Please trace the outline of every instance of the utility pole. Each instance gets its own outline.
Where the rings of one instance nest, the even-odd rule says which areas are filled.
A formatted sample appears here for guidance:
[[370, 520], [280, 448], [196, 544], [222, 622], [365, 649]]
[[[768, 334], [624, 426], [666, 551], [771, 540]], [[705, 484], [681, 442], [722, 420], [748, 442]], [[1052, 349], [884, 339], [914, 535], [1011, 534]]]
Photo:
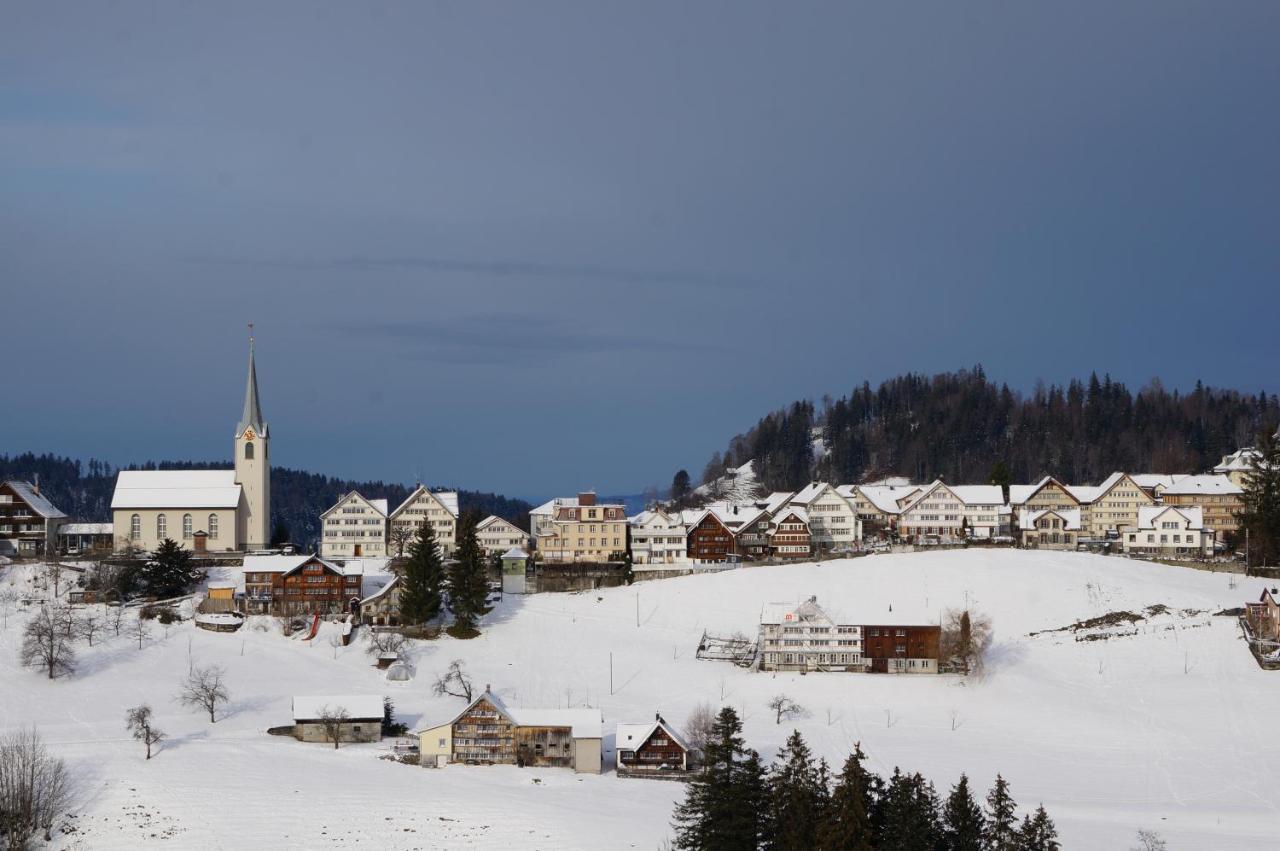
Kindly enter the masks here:
[[609, 654], [609, 671], [610, 693], [611, 697], [614, 693], [613, 682], [613, 656], [611, 651]]
[[640, 626], [640, 615], [639, 596], [637, 591], [636, 596], [636, 625], [638, 629]]

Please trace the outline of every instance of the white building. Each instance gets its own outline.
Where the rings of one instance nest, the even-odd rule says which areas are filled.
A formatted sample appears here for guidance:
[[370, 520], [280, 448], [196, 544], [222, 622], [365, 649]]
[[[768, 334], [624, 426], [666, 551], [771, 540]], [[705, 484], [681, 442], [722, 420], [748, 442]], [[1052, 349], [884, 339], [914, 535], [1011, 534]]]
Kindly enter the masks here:
[[476, 525], [476, 535], [479, 545], [489, 557], [499, 557], [511, 549], [527, 550], [530, 546], [529, 535], [505, 519], [490, 515]]
[[1138, 509], [1136, 526], [1122, 534], [1125, 552], [1173, 557], [1177, 556], [1199, 558], [1212, 556], [1214, 548], [1214, 533], [1204, 526], [1201, 509], [1197, 506], [1150, 506]]
[[812, 671], [819, 670], [862, 671], [864, 667], [862, 652], [862, 626], [840, 622], [828, 615], [816, 602], [816, 596], [800, 603], [773, 603], [764, 605], [759, 630], [759, 648], [762, 671]]
[[899, 533], [902, 537], [923, 538], [936, 538], [940, 540], [958, 540], [966, 537], [984, 539], [1007, 533], [1008, 516], [1001, 487], [990, 485], [974, 485], [952, 486], [936, 480], [914, 498], [901, 512], [898, 525]]
[[322, 522], [320, 556], [326, 558], [386, 557], [387, 553], [387, 516], [388, 504], [386, 499], [369, 500], [355, 490], [341, 497], [338, 502], [321, 515]]
[[530, 510], [530, 536], [536, 544], [545, 531], [549, 529], [554, 521], [558, 509], [562, 507], [578, 507], [579, 502], [577, 497], [552, 499], [535, 508]]
[[1023, 509], [1019, 514], [1018, 524], [1022, 545], [1029, 548], [1072, 550], [1076, 549], [1083, 530], [1080, 508], [1064, 508]]
[[794, 495], [789, 505], [803, 508], [807, 515], [813, 553], [846, 551], [856, 549], [860, 546], [862, 535], [861, 524], [855, 502], [841, 494], [831, 485], [819, 482], [811, 484]]
[[456, 548], [459, 508], [457, 492], [447, 491], [433, 492], [419, 483], [416, 488], [388, 517], [388, 555], [401, 555], [401, 545], [406, 553], [410, 542], [423, 522], [431, 523], [438, 544], [444, 555], [451, 555]]
[[648, 510], [629, 518], [632, 560], [634, 564], [678, 564], [687, 563], [687, 530], [680, 513], [670, 514], [661, 510]]

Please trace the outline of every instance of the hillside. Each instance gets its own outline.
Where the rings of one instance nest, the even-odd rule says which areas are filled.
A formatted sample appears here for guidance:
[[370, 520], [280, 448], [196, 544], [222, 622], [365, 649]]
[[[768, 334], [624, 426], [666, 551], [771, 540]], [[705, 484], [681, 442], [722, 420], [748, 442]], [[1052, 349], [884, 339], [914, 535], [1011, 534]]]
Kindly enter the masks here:
[[910, 374], [887, 380], [874, 389], [866, 382], [841, 398], [825, 400], [821, 409], [802, 401], [763, 417], [752, 429], [731, 439], [725, 452], [713, 455], [703, 481], [751, 460], [765, 490], [796, 490], [816, 478], [848, 484], [894, 474], [925, 482], [940, 477], [952, 482], [986, 482], [997, 462], [1003, 462], [1014, 481], [1031, 482], [1047, 474], [1075, 483], [1098, 482], [1114, 471], [1201, 472], [1241, 446], [1250, 445], [1262, 428], [1280, 423], [1280, 398], [1198, 386], [1190, 393], [1169, 392], [1155, 379], [1136, 393], [1108, 376], [1039, 387], [1026, 396], [988, 379], [980, 367], [930, 376]]
[[[348, 491], [357, 490], [370, 499], [386, 498], [393, 507], [408, 497], [410, 489], [398, 483], [346, 480], [287, 468], [273, 467], [271, 471], [272, 530], [283, 524], [286, 539], [304, 546], [319, 540], [319, 516]], [[34, 480], [38, 475], [43, 493], [71, 518], [78, 520], [107, 522], [111, 520], [110, 506], [117, 470], [107, 463], [92, 459], [87, 462], [50, 455], [25, 453], [11, 456], [0, 454], [0, 479], [15, 478]], [[525, 528], [528, 524], [529, 503], [492, 493], [459, 490], [460, 510], [497, 515]], [[162, 461], [128, 466], [122, 469], [225, 469], [231, 466], [228, 462]]]
[[[1274, 848], [1274, 765], [1280, 752], [1270, 729], [1280, 707], [1279, 675], [1258, 670], [1231, 619], [1210, 614], [1260, 592], [1256, 579], [1231, 589], [1227, 576], [1086, 554], [972, 550], [872, 557], [824, 564], [750, 568], [587, 593], [505, 598], [486, 620], [483, 637], [466, 643], [445, 639], [416, 648], [417, 679], [388, 685], [358, 647], [331, 649], [326, 629], [311, 645], [280, 637], [271, 621], [233, 635], [204, 633], [184, 624], [162, 631], [141, 652], [124, 637], [82, 652], [80, 672], [55, 683], [15, 666], [21, 612], [0, 633], [0, 681], [21, 686], [0, 690], [0, 728], [37, 722], [50, 746], [68, 761], [78, 780], [75, 833], [59, 836], [54, 847], [105, 849], [149, 847], [288, 847], [653, 849], [669, 836], [670, 813], [682, 786], [546, 769], [456, 767], [431, 771], [378, 761], [378, 747], [306, 745], [263, 734], [266, 727], [288, 722], [291, 694], [391, 694], [401, 719], [413, 727], [449, 718], [464, 702], [431, 695], [430, 682], [455, 657], [514, 706], [599, 705], [606, 719], [606, 764], [614, 722], [650, 719], [655, 711], [680, 724], [698, 702], [730, 703], [744, 715], [746, 740], [770, 760], [794, 725], [818, 753], [836, 765], [859, 741], [881, 775], [898, 766], [919, 770], [944, 789], [964, 771], [984, 790], [1001, 771], [1024, 810], [1042, 802], [1057, 822], [1065, 849], [1130, 847], [1139, 828], [1155, 828], [1177, 849]], [[693, 657], [702, 632], [754, 631], [762, 603], [812, 595], [829, 607], [870, 621], [929, 614], [965, 601], [993, 616], [996, 638], [986, 680], [911, 676], [758, 674]], [[234, 699], [228, 717], [213, 725], [170, 700], [190, 661], [226, 665]], [[150, 763], [122, 728], [125, 708], [149, 699], [168, 738]], [[1043, 632], [1123, 609], [1142, 617], [1134, 624], [1076, 632]], [[776, 726], [765, 704], [781, 692], [808, 708], [809, 716]]]

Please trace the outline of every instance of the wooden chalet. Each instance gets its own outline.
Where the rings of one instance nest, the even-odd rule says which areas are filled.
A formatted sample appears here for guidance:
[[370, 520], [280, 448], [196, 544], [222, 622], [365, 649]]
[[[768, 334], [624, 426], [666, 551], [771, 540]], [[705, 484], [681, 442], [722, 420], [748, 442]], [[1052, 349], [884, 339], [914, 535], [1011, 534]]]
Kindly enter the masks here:
[[692, 562], [724, 562], [737, 555], [735, 534], [715, 512], [708, 510], [691, 526], [687, 536], [687, 555]]
[[691, 748], [674, 728], [663, 719], [660, 714], [655, 714], [654, 721], [643, 724], [633, 724], [621, 723], [617, 725], [615, 735], [616, 768], [619, 775], [631, 775], [640, 776], [656, 774], [676, 776], [690, 769]]
[[866, 670], [872, 673], [937, 673], [940, 650], [941, 627], [936, 625], [882, 624], [863, 626], [863, 656]]
[[804, 509], [796, 507], [788, 507], [781, 510], [776, 516], [769, 534], [769, 551], [772, 556], [779, 559], [798, 560], [809, 559], [812, 555], [812, 542], [808, 518]]
[[244, 586], [242, 605], [246, 614], [299, 615], [318, 614], [325, 615], [357, 611], [360, 602], [362, 571], [358, 566], [343, 567], [315, 555], [289, 556], [245, 556], [243, 564]]

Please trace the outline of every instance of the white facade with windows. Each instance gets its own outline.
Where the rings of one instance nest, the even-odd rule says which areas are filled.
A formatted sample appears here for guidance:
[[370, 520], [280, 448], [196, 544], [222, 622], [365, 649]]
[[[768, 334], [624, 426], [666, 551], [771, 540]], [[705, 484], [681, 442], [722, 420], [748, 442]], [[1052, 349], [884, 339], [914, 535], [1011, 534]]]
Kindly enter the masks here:
[[689, 561], [687, 553], [687, 528], [680, 514], [669, 514], [660, 510], [643, 511], [629, 520], [632, 560], [634, 564], [683, 564]]
[[788, 504], [805, 509], [807, 517], [812, 548], [815, 553], [853, 550], [860, 546], [862, 535], [862, 525], [855, 501], [839, 493], [837, 489], [826, 483], [813, 483], [794, 495]]
[[476, 535], [479, 545], [489, 557], [500, 557], [512, 549], [525, 550], [529, 549], [529, 535], [505, 519], [490, 515], [476, 525]]
[[1205, 558], [1213, 554], [1215, 534], [1204, 526], [1201, 509], [1197, 506], [1152, 506], [1139, 509], [1136, 526], [1121, 533], [1125, 553], [1145, 554], [1173, 557]]
[[322, 558], [383, 557], [387, 555], [387, 503], [386, 499], [368, 500], [355, 490], [344, 496], [333, 506], [321, 515], [321, 541], [320, 554]]
[[402, 539], [407, 553], [408, 542], [425, 521], [431, 524], [438, 544], [445, 555], [452, 554], [456, 548], [459, 508], [457, 492], [447, 491], [433, 492], [421, 484], [390, 514], [388, 525], [390, 555], [399, 555]]
[[827, 614], [812, 597], [802, 603], [768, 603], [762, 612], [759, 634], [760, 667], [766, 671], [815, 671], [819, 670], [864, 671], [862, 651], [862, 626], [840, 622]]

